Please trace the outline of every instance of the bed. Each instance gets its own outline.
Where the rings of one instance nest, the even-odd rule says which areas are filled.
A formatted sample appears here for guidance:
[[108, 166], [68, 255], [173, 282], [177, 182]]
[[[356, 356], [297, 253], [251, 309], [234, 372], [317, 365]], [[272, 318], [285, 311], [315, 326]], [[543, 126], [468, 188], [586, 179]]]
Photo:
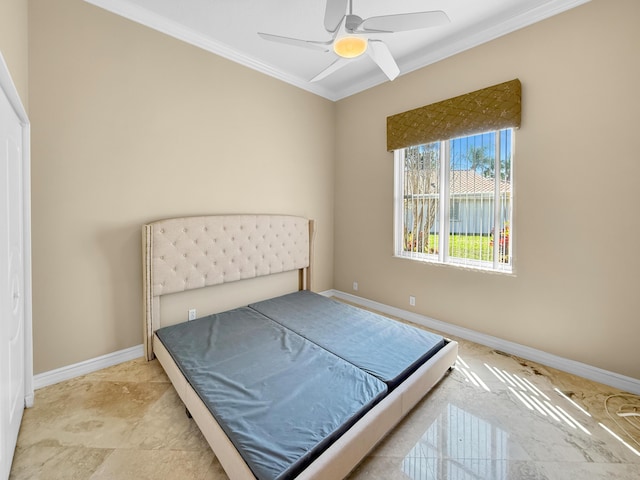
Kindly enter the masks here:
[[[458, 354], [456, 342], [325, 297], [311, 291], [314, 222], [308, 219], [285, 215], [222, 215], [166, 219], [143, 226], [144, 343], [147, 360], [158, 359], [179, 395], [230, 478], [268, 480], [344, 478], [452, 367]], [[163, 295], [298, 270], [298, 291], [176, 325], [161, 326], [160, 299]]]

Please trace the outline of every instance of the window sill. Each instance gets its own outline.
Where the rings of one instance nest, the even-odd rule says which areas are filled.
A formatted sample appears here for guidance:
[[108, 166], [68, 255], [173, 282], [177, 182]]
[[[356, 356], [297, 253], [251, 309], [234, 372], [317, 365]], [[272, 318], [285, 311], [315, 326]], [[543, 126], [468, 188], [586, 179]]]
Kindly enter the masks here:
[[501, 268], [503, 269], [494, 269], [489, 261], [488, 262], [469, 260], [459, 262], [450, 262], [446, 263], [438, 261], [437, 257], [433, 255], [415, 253], [411, 254], [397, 254], [397, 253], [392, 256], [402, 260], [408, 260], [427, 265], [432, 265], [438, 267], [449, 267], [460, 270], [502, 275], [516, 277], [512, 266]]

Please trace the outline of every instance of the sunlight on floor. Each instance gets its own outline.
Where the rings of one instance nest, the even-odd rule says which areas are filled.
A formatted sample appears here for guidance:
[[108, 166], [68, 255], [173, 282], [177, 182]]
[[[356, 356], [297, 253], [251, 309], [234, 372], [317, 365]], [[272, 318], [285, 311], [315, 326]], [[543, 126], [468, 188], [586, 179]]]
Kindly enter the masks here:
[[[402, 461], [401, 469], [404, 475], [414, 480], [439, 479], [464, 479], [502, 480], [510, 477], [509, 462], [514, 460], [510, 455], [510, 438], [508, 432], [463, 408], [457, 403], [449, 402], [430, 424]], [[570, 398], [571, 392], [564, 393], [556, 387], [545, 386], [546, 393], [525, 377], [484, 362], [486, 370], [476, 371], [459, 355], [454, 368], [462, 374], [464, 382], [487, 392], [493, 392], [489, 385], [497, 380], [503, 385], [498, 390], [506, 391], [515, 403], [519, 404], [532, 414], [569, 428], [590, 437], [593, 433], [584, 424], [597, 429], [593, 416], [574, 399]], [[638, 451], [602, 423], [597, 424], [638, 456]]]
[[599, 423], [600, 426], [612, 436], [617, 440], [627, 447], [629, 449], [635, 454], [639, 456], [640, 456], [640, 452], [637, 450], [623, 439], [603, 424]]
[[458, 355], [455, 368], [459, 370], [466, 376], [468, 381], [478, 387], [481, 387], [485, 390], [489, 392], [491, 391], [484, 381], [480, 378], [478, 374], [474, 372], [464, 360]]
[[[509, 390], [525, 407], [557, 422], [563, 422], [573, 429], [579, 429], [588, 435], [592, 435], [585, 427], [563, 408], [559, 405], [551, 403], [551, 398], [543, 392], [527, 379], [492, 366], [485, 363], [485, 367], [499, 380], [508, 385]], [[585, 412], [583, 408], [579, 410]], [[563, 395], [562, 398], [568, 398]]]
[[[536, 412], [557, 422], [563, 422], [573, 429], [580, 429], [585, 435], [592, 435], [590, 431], [572, 415], [558, 404], [552, 404], [551, 398], [543, 392], [530, 381], [515, 374], [484, 363], [487, 370], [492, 373], [494, 377], [507, 386], [509, 392], [523, 404], [528, 410]], [[487, 391], [491, 391], [484, 381], [469, 366], [462, 358], [458, 357], [455, 367], [460, 370], [470, 383]], [[556, 387], [552, 389], [572, 407], [585, 416], [592, 417], [589, 413], [575, 401]], [[640, 456], [640, 452], [630, 444], [602, 423], [598, 423], [601, 427], [635, 454]]]

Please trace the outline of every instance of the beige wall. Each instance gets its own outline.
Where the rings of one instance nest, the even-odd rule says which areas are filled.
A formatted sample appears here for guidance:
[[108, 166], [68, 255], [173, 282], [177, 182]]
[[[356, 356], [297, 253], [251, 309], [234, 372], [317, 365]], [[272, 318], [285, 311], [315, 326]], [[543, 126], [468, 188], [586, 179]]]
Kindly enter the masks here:
[[28, 0], [2, 0], [0, 3], [0, 51], [7, 65], [12, 78], [25, 109], [28, 109]]
[[334, 137], [335, 105], [331, 102], [111, 14], [79, 0], [32, 0], [30, 4], [30, 83], [32, 132], [33, 198], [33, 260], [35, 373], [42, 372], [141, 344], [141, 225], [145, 222], [173, 216], [224, 213], [288, 213], [317, 219], [315, 290], [332, 288]]
[[[639, 252], [640, 226], [639, 201], [640, 163], [638, 149], [640, 62], [638, 55], [640, 4], [637, 0], [595, 0], [583, 6], [339, 102], [337, 138], [334, 288], [351, 293], [351, 282], [357, 279], [361, 296], [635, 378], [640, 378], [638, 343], [640, 336]], [[516, 134], [515, 181], [515, 277], [424, 264], [393, 258], [393, 155], [385, 151], [385, 122], [386, 116], [515, 78], [521, 79], [523, 91], [523, 126]], [[416, 309], [408, 306], [408, 295], [416, 295]]]
[[[640, 335], [638, 281], [640, 258], [633, 246], [640, 233], [634, 190], [640, 175], [636, 138], [640, 68], [635, 49], [640, 37], [633, 20], [639, 17], [640, 5], [634, 0], [596, 1], [335, 104], [108, 13], [79, 0], [29, 1], [29, 81], [27, 86], [25, 25], [25, 20], [3, 22], [7, 6], [24, 19], [24, 2], [11, 0], [0, 5], [0, 48], [8, 61], [21, 95], [29, 91], [32, 127], [35, 372], [43, 372], [141, 343], [140, 224], [175, 215], [239, 212], [288, 212], [318, 220], [315, 290], [334, 288], [349, 292], [354, 279], [360, 283], [359, 295], [409, 310], [407, 295], [416, 295], [418, 313], [640, 379], [637, 344]], [[523, 128], [516, 134], [515, 276], [503, 276], [414, 263], [392, 258], [392, 155], [385, 152], [385, 116], [517, 77], [523, 84]], [[200, 309], [200, 297], [187, 300]], [[170, 306], [178, 316], [183, 307]]]

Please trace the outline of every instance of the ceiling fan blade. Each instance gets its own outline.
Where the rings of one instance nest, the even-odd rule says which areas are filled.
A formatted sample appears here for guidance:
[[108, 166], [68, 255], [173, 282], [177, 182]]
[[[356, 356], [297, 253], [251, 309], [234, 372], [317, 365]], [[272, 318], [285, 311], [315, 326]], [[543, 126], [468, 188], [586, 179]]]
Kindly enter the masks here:
[[444, 11], [429, 11], [427, 12], [420, 12], [370, 17], [362, 22], [361, 28], [365, 30], [384, 31], [391, 32], [404, 31], [439, 26], [451, 23], [449, 18]]
[[368, 45], [367, 52], [369, 55], [391, 81], [393, 80], [399, 75], [400, 71], [387, 45], [383, 42], [379, 40], [369, 40]]
[[316, 82], [321, 80], [325, 78], [331, 74], [345, 66], [351, 60], [346, 58], [340, 57], [330, 65], [326, 69], [322, 71], [310, 80], [310, 82]]
[[324, 24], [325, 28], [328, 32], [333, 33], [337, 31], [344, 16], [345, 16], [349, 0], [327, 0], [325, 13]]
[[316, 41], [307, 40], [281, 36], [266, 33], [258, 32], [258, 35], [262, 38], [269, 41], [290, 45], [311, 49], [317, 50], [325, 52], [329, 51], [331, 48], [332, 41], [330, 40], [326, 42]]

